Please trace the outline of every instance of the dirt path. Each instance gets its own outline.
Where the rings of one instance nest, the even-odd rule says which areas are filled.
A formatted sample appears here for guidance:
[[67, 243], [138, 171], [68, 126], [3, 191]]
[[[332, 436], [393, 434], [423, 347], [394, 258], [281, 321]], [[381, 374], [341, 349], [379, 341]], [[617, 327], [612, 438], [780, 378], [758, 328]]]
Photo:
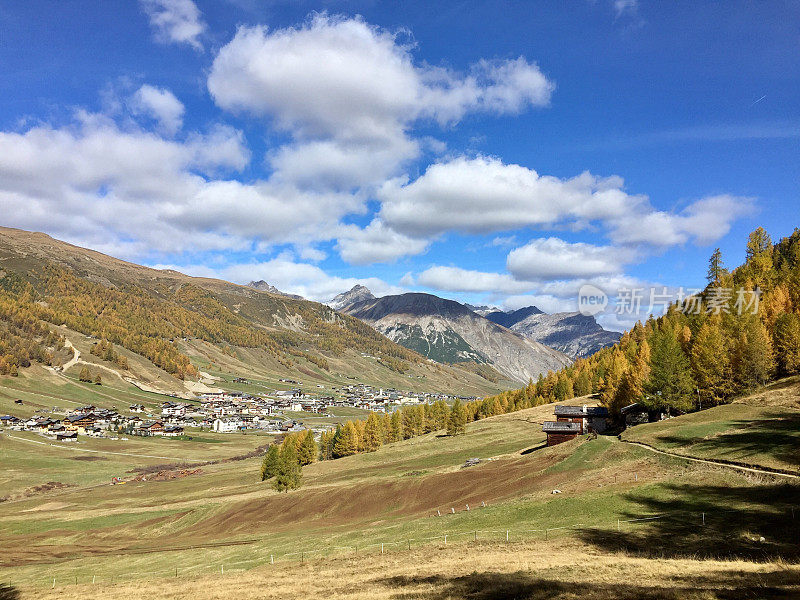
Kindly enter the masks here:
[[72, 349], [73, 351], [73, 357], [66, 363], [62, 367], [62, 372], [65, 371], [79, 362], [81, 354], [79, 350], [74, 346], [70, 340], [65, 337], [64, 339], [65, 341], [64, 345]]
[[648, 444], [641, 442], [625, 440], [618, 440], [624, 443], [639, 446], [655, 453], [682, 459], [689, 461], [727, 467], [741, 471], [759, 474], [775, 475], [795, 479], [800, 479], [800, 475], [783, 470], [766, 467], [757, 468], [719, 459], [706, 459], [684, 455], [678, 453], [661, 450]]

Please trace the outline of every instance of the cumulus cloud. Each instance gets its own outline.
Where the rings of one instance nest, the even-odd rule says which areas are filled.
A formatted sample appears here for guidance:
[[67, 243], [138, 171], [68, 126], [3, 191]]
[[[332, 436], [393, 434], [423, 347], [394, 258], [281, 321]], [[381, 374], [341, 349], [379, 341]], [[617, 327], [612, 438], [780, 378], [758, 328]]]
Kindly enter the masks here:
[[288, 184], [266, 180], [244, 183], [234, 179], [215, 178], [241, 170], [250, 159], [241, 131], [221, 125], [206, 133], [194, 132], [181, 141], [164, 138], [141, 129], [123, 129], [103, 116], [80, 113], [76, 122], [67, 127], [35, 126], [21, 133], [0, 132], [0, 193], [3, 199], [4, 223], [28, 229], [45, 230], [68, 240], [89, 245], [128, 257], [141, 256], [151, 252], [178, 252], [188, 250], [247, 249], [255, 239], [268, 245], [283, 243], [309, 245], [312, 241], [330, 239], [341, 216], [363, 210], [363, 200], [352, 195], [299, 190]]
[[508, 274], [476, 271], [452, 266], [433, 266], [418, 274], [415, 279], [416, 284], [438, 290], [456, 292], [486, 292], [508, 294], [518, 293], [531, 290], [534, 284], [516, 280]]
[[487, 233], [533, 226], [554, 225], [570, 220], [608, 219], [621, 216], [632, 207], [644, 201], [642, 197], [628, 195], [621, 189], [622, 181], [619, 177], [602, 178], [586, 173], [567, 180], [540, 175], [535, 171], [519, 165], [505, 164], [497, 158], [485, 157], [468, 158], [463, 156], [430, 165], [422, 176], [411, 182], [396, 179], [386, 183], [377, 194], [382, 203], [381, 216], [388, 223], [407, 234], [432, 235], [453, 229], [467, 233]]
[[[280, 175], [305, 186], [313, 181], [342, 186], [371, 184], [398, 173], [400, 167], [420, 153], [420, 142], [409, 137], [409, 130], [418, 119], [433, 119], [441, 123], [453, 123], [469, 112], [514, 113], [531, 106], [548, 104], [553, 85], [537, 67], [523, 58], [505, 61], [479, 61], [464, 75], [445, 69], [415, 64], [411, 47], [400, 42], [398, 34], [369, 24], [358, 18], [335, 17], [317, 14], [301, 26], [269, 31], [266, 27], [240, 27], [233, 39], [219, 51], [212, 65], [207, 84], [212, 97], [221, 108], [268, 118], [274, 127], [290, 133], [296, 142], [271, 154], [270, 162]], [[318, 177], [310, 167], [314, 159], [320, 166]]]
[[141, 7], [148, 16], [158, 42], [169, 43], [187, 44], [198, 50], [202, 50], [202, 45], [199, 39], [206, 29], [206, 25], [198, 8], [192, 0], [140, 0]]
[[626, 262], [630, 262], [630, 253], [610, 246], [597, 246], [585, 243], [570, 243], [554, 237], [536, 239], [521, 247], [511, 251], [507, 258], [507, 269], [519, 280], [548, 280], [569, 279], [583, 277], [593, 277], [620, 272]]
[[624, 189], [624, 181], [619, 176], [599, 177], [586, 172], [569, 179], [546, 176], [523, 166], [503, 163], [500, 159], [482, 156], [471, 158], [461, 156], [430, 165], [424, 174], [413, 181], [396, 178], [383, 185], [377, 195], [382, 202], [380, 217], [395, 230], [411, 236], [433, 236], [452, 230], [470, 234], [484, 234], [530, 227], [547, 228], [564, 227], [583, 228], [595, 222], [603, 224], [614, 242], [662, 247], [693, 240], [700, 244], [711, 243], [727, 233], [732, 222], [751, 211], [752, 199], [730, 196], [717, 196], [698, 200], [678, 214], [655, 210], [646, 196], [629, 194]]
[[423, 239], [417, 239], [406, 236], [393, 230], [380, 220], [376, 219], [363, 229], [353, 226], [341, 227], [336, 248], [344, 260], [352, 264], [364, 264], [393, 262], [403, 256], [421, 254], [428, 248], [430, 241]]
[[388, 284], [380, 278], [373, 277], [363, 278], [352, 278], [331, 276], [318, 266], [295, 261], [286, 255], [281, 255], [273, 259], [266, 261], [237, 264], [219, 268], [213, 268], [206, 265], [186, 265], [180, 266], [159, 264], [152, 267], [160, 269], [172, 269], [194, 276], [219, 278], [237, 283], [244, 284], [250, 281], [263, 279], [283, 292], [300, 295], [307, 299], [321, 302], [325, 302], [358, 284], [366, 286], [377, 296], [402, 293], [407, 290], [400, 287]]
[[148, 116], [156, 120], [163, 131], [171, 135], [175, 134], [182, 126], [185, 107], [168, 89], [154, 87], [146, 84], [140, 87], [131, 98], [131, 108], [136, 113]]

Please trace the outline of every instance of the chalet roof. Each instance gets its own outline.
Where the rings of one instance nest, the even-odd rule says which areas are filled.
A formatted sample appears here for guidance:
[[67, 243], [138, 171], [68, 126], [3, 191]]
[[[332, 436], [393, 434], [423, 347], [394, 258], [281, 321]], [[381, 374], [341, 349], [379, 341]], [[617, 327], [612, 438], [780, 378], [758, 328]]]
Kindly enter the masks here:
[[579, 423], [563, 422], [543, 422], [543, 432], [548, 433], [580, 433], [581, 428]]
[[554, 414], [557, 416], [564, 416], [581, 417], [585, 416], [598, 417], [607, 417], [609, 413], [607, 408], [602, 406], [578, 406], [556, 405], [554, 409]]
[[76, 422], [85, 419], [96, 420], [97, 416], [90, 412], [91, 413], [74, 414], [67, 416], [67, 420], [72, 423], [72, 422]]
[[634, 403], [620, 409], [620, 413], [623, 414], [632, 413], [647, 412], [647, 408], [639, 403]]

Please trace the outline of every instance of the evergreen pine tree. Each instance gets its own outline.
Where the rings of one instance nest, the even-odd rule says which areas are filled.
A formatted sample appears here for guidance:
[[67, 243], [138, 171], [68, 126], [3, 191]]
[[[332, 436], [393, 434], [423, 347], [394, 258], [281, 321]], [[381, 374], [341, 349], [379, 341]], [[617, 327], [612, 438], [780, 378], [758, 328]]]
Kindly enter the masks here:
[[296, 449], [294, 443], [284, 443], [280, 453], [277, 469], [273, 481], [272, 485], [275, 490], [279, 492], [287, 492], [290, 490], [299, 488], [301, 484], [302, 473]]
[[447, 428], [447, 433], [451, 436], [463, 434], [466, 432], [466, 414], [460, 400], [456, 399], [451, 408]]
[[402, 415], [400, 411], [394, 411], [391, 416], [391, 426], [390, 426], [388, 439], [392, 442], [399, 441], [403, 439], [403, 424]]
[[794, 313], [784, 313], [779, 316], [775, 323], [775, 352], [779, 369], [781, 374], [788, 375], [793, 374], [800, 371], [800, 317]]
[[719, 318], [712, 318], [702, 325], [692, 345], [691, 354], [691, 363], [695, 381], [700, 390], [700, 396], [703, 402], [712, 405], [726, 401], [732, 393], [732, 377], [730, 357]]
[[301, 466], [304, 466], [312, 463], [316, 461], [318, 456], [319, 451], [312, 430], [307, 430], [301, 437], [299, 443], [296, 447], [297, 448], [298, 460]]
[[358, 444], [357, 433], [352, 421], [347, 421], [340, 429], [337, 434], [333, 446], [333, 457], [338, 458], [355, 454], [358, 452]]
[[693, 396], [695, 389], [689, 360], [671, 331], [658, 331], [653, 336], [651, 346], [651, 365], [649, 378], [644, 387], [645, 394], [642, 401], [646, 406], [653, 408], [664, 408], [671, 407], [682, 411], [690, 409], [693, 404]]
[[709, 265], [706, 280], [711, 284], [719, 283], [728, 272], [724, 267], [720, 248], [716, 248], [709, 260]]
[[376, 414], [371, 412], [366, 421], [364, 428], [364, 450], [368, 452], [376, 451], [381, 446], [383, 439], [383, 434], [380, 420]]
[[79, 380], [82, 382], [91, 382], [92, 380], [91, 374], [88, 368], [84, 366], [81, 370], [79, 374]]
[[261, 467], [261, 480], [264, 481], [273, 477], [277, 472], [280, 459], [280, 452], [278, 446], [274, 444], [270, 446], [265, 454]]

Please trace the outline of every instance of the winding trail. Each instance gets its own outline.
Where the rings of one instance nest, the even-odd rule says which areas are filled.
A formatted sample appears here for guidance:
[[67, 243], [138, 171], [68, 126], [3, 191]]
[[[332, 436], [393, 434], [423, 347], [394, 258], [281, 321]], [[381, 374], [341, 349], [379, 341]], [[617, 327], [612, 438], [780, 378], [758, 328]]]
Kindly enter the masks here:
[[64, 340], [64, 345], [72, 349], [73, 351], [73, 357], [66, 363], [62, 367], [62, 373], [79, 362], [81, 354], [79, 350], [74, 346], [70, 340], [65, 337]]
[[784, 477], [796, 479], [800, 479], [800, 475], [787, 470], [775, 469], [768, 467], [758, 467], [748, 466], [733, 462], [720, 459], [706, 459], [684, 455], [659, 449], [646, 443], [626, 440], [619, 440], [620, 442], [637, 446], [644, 448], [652, 452], [689, 461], [727, 467], [740, 471], [758, 474], [764, 474]]

